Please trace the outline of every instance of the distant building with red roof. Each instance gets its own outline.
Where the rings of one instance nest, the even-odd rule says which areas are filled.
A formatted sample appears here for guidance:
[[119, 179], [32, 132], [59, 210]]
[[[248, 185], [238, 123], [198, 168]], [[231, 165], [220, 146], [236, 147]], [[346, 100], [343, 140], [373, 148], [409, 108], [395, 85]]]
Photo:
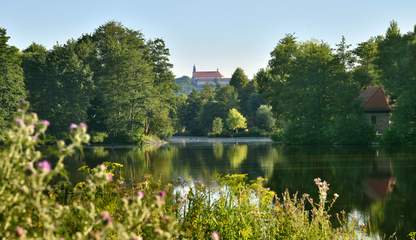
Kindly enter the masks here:
[[389, 103], [389, 99], [382, 88], [377, 86], [370, 86], [363, 91], [362, 91], [359, 97], [361, 101], [361, 105], [369, 122], [373, 125], [378, 133], [382, 133], [389, 125], [390, 119], [391, 107]]
[[215, 71], [198, 71], [196, 70], [196, 66], [194, 65], [193, 69], [192, 80], [192, 84], [198, 89], [202, 89], [205, 85], [218, 86], [222, 87], [228, 85], [230, 81], [230, 78], [224, 78], [224, 76], [220, 73], [218, 69]]

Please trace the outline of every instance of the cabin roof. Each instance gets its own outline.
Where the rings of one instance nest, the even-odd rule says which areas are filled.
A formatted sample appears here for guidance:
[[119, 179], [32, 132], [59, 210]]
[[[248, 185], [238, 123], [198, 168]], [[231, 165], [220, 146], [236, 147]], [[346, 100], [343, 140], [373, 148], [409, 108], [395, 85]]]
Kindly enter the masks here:
[[381, 112], [385, 113], [387, 112], [391, 112], [391, 108], [389, 104], [388, 98], [382, 88], [377, 86], [370, 86], [363, 91], [361, 92], [359, 97], [361, 101], [362, 106], [365, 112], [375, 112], [373, 113]]

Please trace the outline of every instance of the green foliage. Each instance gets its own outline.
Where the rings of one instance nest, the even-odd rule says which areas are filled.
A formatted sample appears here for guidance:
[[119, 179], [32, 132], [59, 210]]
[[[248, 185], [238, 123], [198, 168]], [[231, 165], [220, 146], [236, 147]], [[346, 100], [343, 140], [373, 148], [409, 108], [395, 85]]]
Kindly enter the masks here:
[[385, 87], [387, 92], [391, 94], [396, 103], [393, 110], [391, 129], [387, 131], [384, 137], [384, 143], [393, 144], [416, 144], [416, 127], [414, 119], [416, 118], [415, 88], [416, 80], [416, 71], [414, 67], [416, 63], [416, 32], [412, 32], [402, 35], [398, 27], [397, 23], [393, 21], [387, 31], [383, 40], [379, 44], [379, 52], [377, 56], [376, 63], [380, 70], [382, 83]]
[[[280, 41], [271, 54], [272, 58], [267, 69], [260, 71], [255, 78], [260, 90], [273, 107], [274, 114], [278, 117], [279, 125], [283, 127], [283, 138], [286, 143], [297, 144], [346, 144], [348, 139], [350, 144], [369, 144], [372, 140], [370, 130], [364, 121], [363, 114], [357, 101], [359, 93], [359, 84], [354, 81], [350, 69], [353, 65], [354, 58], [346, 43], [344, 37], [334, 52], [326, 43], [312, 41], [299, 43], [293, 35], [288, 35]], [[345, 130], [345, 126], [349, 129], [354, 131]]]
[[262, 105], [257, 109], [256, 114], [256, 126], [264, 130], [268, 131], [272, 130], [275, 125], [276, 121], [273, 115], [272, 111], [272, 107], [268, 105]]
[[73, 125], [69, 135], [69, 142], [58, 141], [56, 149], [56, 161], [45, 160], [38, 139], [44, 135], [48, 125], [47, 121], [39, 121], [36, 114], [27, 114], [23, 111], [19, 111], [14, 124], [6, 133], [6, 147], [0, 151], [0, 200], [2, 204], [0, 208], [0, 238], [5, 239], [131, 239], [178, 239], [179, 229], [175, 216], [168, 206], [171, 198], [165, 194], [170, 192], [168, 185], [165, 191], [159, 192], [155, 191], [157, 183], [144, 182], [133, 188], [125, 188], [118, 176], [121, 165], [114, 163], [106, 163], [93, 169], [83, 168], [86, 177], [85, 181], [79, 182], [74, 186], [67, 181], [63, 163], [65, 158], [81, 148], [83, 144], [88, 142], [89, 138], [85, 124]]
[[108, 134], [104, 132], [95, 132], [92, 134], [91, 141], [93, 143], [102, 143], [108, 138]]
[[218, 135], [217, 136], [222, 134], [223, 130], [223, 122], [222, 118], [217, 117], [213, 120], [212, 125], [212, 129], [211, 133], [214, 135]]
[[240, 93], [246, 86], [249, 82], [248, 78], [244, 72], [244, 70], [240, 68], [237, 68], [232, 75], [230, 82], [230, 85], [234, 87]]
[[16, 111], [20, 103], [24, 100], [26, 96], [25, 87], [23, 76], [23, 72], [21, 66], [21, 57], [17, 48], [8, 45], [9, 38], [6, 34], [6, 29], [0, 27], [0, 138], [1, 140], [2, 131], [13, 115]]
[[53, 49], [48, 51], [40, 45], [33, 44], [24, 51], [23, 66], [32, 109], [39, 113], [43, 117], [55, 122], [50, 129], [52, 134], [59, 135], [66, 129], [70, 122], [88, 122], [94, 132], [108, 132], [110, 142], [133, 142], [137, 139], [135, 134], [140, 131], [147, 135], [154, 134], [163, 137], [171, 136], [175, 131], [177, 115], [177, 89], [172, 71], [172, 65], [169, 61], [169, 50], [162, 39], [146, 40], [141, 32], [132, 30], [116, 22], [109, 22], [99, 27], [93, 34], [87, 34], [75, 41], [71, 40], [64, 45], [56, 45]]
[[228, 112], [227, 118], [226, 120], [227, 126], [229, 130], [238, 133], [239, 128], [240, 129], [246, 129], [247, 127], [247, 121], [245, 117], [236, 109], [235, 108], [231, 108]]
[[338, 196], [334, 194], [334, 199], [329, 199], [328, 195], [329, 185], [324, 181], [316, 178], [316, 184], [319, 191], [319, 201], [315, 202], [306, 194], [300, 197], [296, 194], [291, 196], [287, 191], [278, 199], [275, 193], [263, 187], [264, 179], [259, 178], [251, 183], [247, 183], [246, 175], [240, 174], [222, 176], [219, 181], [219, 186], [213, 189], [200, 185], [190, 191], [185, 202], [184, 217], [181, 223], [185, 239], [207, 239], [216, 234], [222, 239], [355, 239], [354, 224], [348, 224], [340, 214], [341, 227], [334, 227], [331, 221], [331, 216], [328, 212]]

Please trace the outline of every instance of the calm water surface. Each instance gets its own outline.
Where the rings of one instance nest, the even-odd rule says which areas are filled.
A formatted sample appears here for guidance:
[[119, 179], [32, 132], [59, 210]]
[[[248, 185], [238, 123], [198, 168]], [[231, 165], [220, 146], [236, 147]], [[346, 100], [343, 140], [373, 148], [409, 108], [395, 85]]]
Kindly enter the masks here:
[[104, 161], [114, 161], [124, 165], [123, 173], [125, 178], [131, 181], [139, 180], [144, 174], [150, 174], [165, 181], [173, 181], [180, 177], [190, 180], [197, 180], [205, 182], [212, 180], [217, 173], [247, 173], [250, 178], [261, 176], [268, 178], [268, 186], [277, 192], [283, 192], [286, 188], [292, 192], [309, 193], [313, 196], [317, 197], [313, 179], [319, 177], [330, 183], [331, 193], [338, 193], [340, 197], [334, 207], [334, 211], [345, 210], [349, 216], [353, 216], [368, 225], [369, 231], [373, 239], [383, 239], [395, 233], [398, 239], [408, 239], [406, 235], [411, 231], [416, 231], [416, 149], [351, 148], [285, 147], [269, 143], [246, 143], [242, 144], [224, 143], [189, 143], [187, 144], [169, 144], [158, 149], [144, 150], [129, 147], [107, 148], [98, 147], [86, 149], [85, 153], [69, 163], [69, 169], [75, 179], [83, 177], [76, 169], [84, 164], [94, 166]]

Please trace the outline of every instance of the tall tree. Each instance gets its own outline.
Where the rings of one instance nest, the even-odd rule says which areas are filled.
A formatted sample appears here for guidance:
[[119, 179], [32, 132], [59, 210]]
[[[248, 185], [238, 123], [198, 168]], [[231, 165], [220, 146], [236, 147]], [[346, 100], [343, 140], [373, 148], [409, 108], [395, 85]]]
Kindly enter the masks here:
[[9, 38], [6, 34], [6, 29], [0, 27], [0, 130], [5, 126], [7, 121], [11, 119], [13, 114], [17, 109], [21, 100], [24, 100], [26, 96], [23, 73], [21, 65], [21, 56], [17, 48], [8, 45]]
[[[339, 122], [347, 122], [345, 118], [353, 118], [347, 114], [353, 109], [359, 109], [353, 112], [355, 119], [363, 116], [357, 103], [358, 87], [351, 78], [351, 74], [347, 67], [348, 60], [345, 43], [341, 43], [335, 52], [324, 42], [311, 41], [299, 44], [291, 34], [280, 41], [271, 54], [272, 58], [269, 62], [268, 70], [263, 70], [257, 74], [256, 80], [262, 92], [268, 99], [272, 106], [275, 113], [279, 118], [279, 123], [284, 129], [285, 141], [291, 143], [315, 144], [344, 142]], [[362, 122], [354, 121], [358, 124]], [[365, 138], [368, 142], [370, 139]]]
[[51, 89], [48, 89], [48, 83], [46, 74], [46, 60], [48, 53], [46, 48], [33, 42], [30, 46], [23, 51], [23, 58], [22, 67], [23, 65], [25, 83], [28, 91], [28, 99], [31, 104], [31, 107], [34, 112], [36, 112], [42, 116], [46, 115], [49, 110], [50, 110], [47, 105], [44, 104], [49, 102], [46, 97], [51, 91]]
[[352, 51], [356, 57], [357, 61], [357, 65], [353, 71], [354, 80], [359, 84], [362, 89], [370, 85], [380, 84], [380, 71], [378, 67], [375, 62], [378, 55], [379, 49], [378, 51], [378, 46], [382, 39], [379, 37], [375, 38], [372, 38], [369, 40], [358, 44], [357, 48]]
[[91, 92], [93, 85], [92, 81], [93, 73], [88, 65], [84, 64], [82, 60], [78, 57], [76, 50], [76, 41], [69, 41], [64, 45], [56, 45], [48, 54], [46, 58], [45, 75], [45, 81], [43, 98], [40, 100], [41, 106], [41, 116], [48, 119], [52, 122], [50, 130], [57, 134], [61, 133], [68, 127], [71, 122], [85, 122], [89, 119], [87, 112], [90, 104], [91, 96]]
[[249, 80], [243, 69], [239, 68], [237, 68], [232, 75], [232, 77], [230, 81], [230, 85], [234, 87], [236, 89], [238, 93], [241, 93], [242, 91], [246, 86], [249, 82]]
[[416, 116], [416, 99], [415, 95], [416, 89], [416, 32], [412, 32], [402, 35], [396, 22], [392, 21], [383, 40], [379, 44], [379, 53], [375, 63], [380, 68], [381, 80], [386, 89], [397, 101], [395, 108], [393, 109], [392, 122], [390, 133], [385, 136], [390, 136], [394, 135], [396, 139], [389, 139], [397, 143], [412, 144], [416, 143], [416, 126], [415, 122]]
[[147, 133], [150, 131], [150, 121], [154, 114], [153, 109], [158, 100], [157, 95], [157, 90], [153, 87], [154, 81], [154, 74], [152, 70], [152, 65], [148, 60], [148, 50], [143, 36], [140, 32], [131, 30], [115, 22], [110, 22], [99, 27], [92, 36], [95, 47], [94, 81], [97, 91], [97, 103], [102, 104], [98, 108], [102, 109], [103, 120], [106, 128], [112, 138], [127, 141], [133, 141], [135, 135], [140, 132]]

